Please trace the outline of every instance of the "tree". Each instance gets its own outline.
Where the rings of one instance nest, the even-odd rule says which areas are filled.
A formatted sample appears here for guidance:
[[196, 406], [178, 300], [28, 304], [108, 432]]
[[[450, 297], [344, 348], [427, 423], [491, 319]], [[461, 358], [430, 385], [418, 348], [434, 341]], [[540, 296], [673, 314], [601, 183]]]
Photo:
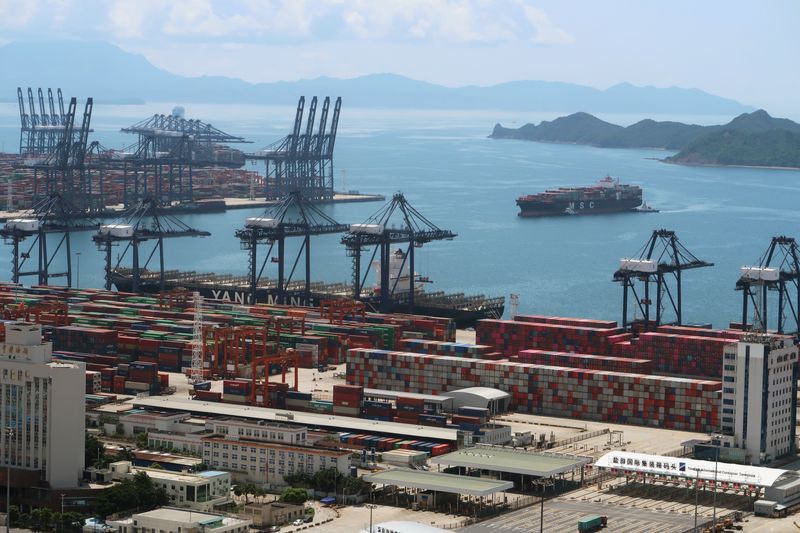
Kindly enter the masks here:
[[283, 493], [281, 497], [281, 501], [288, 503], [294, 504], [301, 505], [307, 501], [308, 497], [308, 493], [306, 489], [302, 488], [297, 488], [293, 487], [291, 488], [287, 488]]
[[49, 508], [44, 507], [42, 508], [38, 508], [33, 510], [30, 515], [30, 525], [32, 530], [37, 533], [43, 531], [49, 531], [52, 529], [54, 514]]
[[335, 490], [337, 486], [341, 486], [341, 482], [342, 474], [334, 468], [329, 468], [320, 470], [313, 475], [312, 480], [312, 485], [315, 490], [326, 492], [331, 492]]
[[148, 447], [148, 432], [140, 432], [135, 435], [135, 440], [136, 448], [140, 449], [144, 449]]
[[167, 504], [169, 500], [165, 488], [156, 487], [146, 473], [140, 471], [133, 476], [101, 492], [95, 501], [95, 509], [102, 518], [115, 513], [134, 509], [141, 510], [148, 510]]
[[85, 438], [85, 466], [104, 466], [104, 459], [107, 459], [103, 443], [96, 437], [92, 434], [86, 433]]
[[132, 462], [135, 458], [132, 449], [128, 447], [123, 447], [118, 453], [117, 451], [116, 459], [120, 461], [130, 461]]

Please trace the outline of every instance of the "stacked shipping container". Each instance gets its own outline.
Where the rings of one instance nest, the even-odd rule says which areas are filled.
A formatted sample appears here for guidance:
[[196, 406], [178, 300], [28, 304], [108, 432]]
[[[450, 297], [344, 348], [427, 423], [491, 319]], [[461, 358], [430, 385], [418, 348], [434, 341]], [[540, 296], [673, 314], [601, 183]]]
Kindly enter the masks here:
[[355, 349], [348, 352], [347, 383], [391, 390], [438, 394], [454, 389], [475, 386], [493, 387], [508, 391], [512, 397], [512, 406], [521, 411], [561, 417], [653, 426], [692, 431], [707, 432], [717, 429], [719, 382], [592, 370], [579, 370], [562, 367], [506, 362], [482, 361], [446, 356], [434, 356], [379, 350]]

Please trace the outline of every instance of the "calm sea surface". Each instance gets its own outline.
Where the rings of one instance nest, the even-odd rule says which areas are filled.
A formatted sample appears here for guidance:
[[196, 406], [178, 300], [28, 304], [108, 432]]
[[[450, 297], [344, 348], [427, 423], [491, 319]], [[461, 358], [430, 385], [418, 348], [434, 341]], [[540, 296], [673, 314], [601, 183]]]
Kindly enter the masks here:
[[[688, 272], [684, 279], [684, 321], [711, 322], [720, 326], [739, 319], [740, 295], [733, 290], [740, 266], [757, 262], [773, 235], [800, 235], [800, 171], [682, 167], [658, 162], [669, 153], [653, 150], [621, 150], [486, 139], [496, 121], [512, 126], [557, 116], [490, 112], [443, 112], [351, 109], [344, 105], [336, 147], [336, 188], [391, 195], [402, 190], [414, 206], [440, 227], [458, 233], [455, 241], [427, 244], [418, 252], [416, 270], [434, 280], [429, 288], [492, 295], [519, 294], [521, 312], [612, 319], [621, 319], [621, 287], [610, 281], [621, 257], [636, 254], [655, 228], [675, 229], [684, 245], [699, 258], [715, 263], [715, 267]], [[656, 214], [619, 214], [582, 217], [523, 219], [517, 217], [516, 197], [551, 187], [590, 184], [607, 174], [643, 186], [647, 203], [662, 210]], [[234, 210], [226, 213], [183, 217], [188, 224], [213, 232], [209, 239], [176, 239], [167, 243], [167, 268], [245, 274], [246, 255], [232, 235], [246, 217], [257, 215], [261, 210]], [[187, 115], [255, 141], [244, 149], [258, 149], [288, 133], [294, 116], [291, 107], [194, 105], [187, 107]], [[174, 104], [150, 104], [142, 106], [95, 106], [92, 138], [117, 149], [133, 142], [118, 130], [157, 112], [168, 113]], [[313, 241], [313, 277], [319, 281], [347, 281], [351, 265], [337, 236], [323, 236]], [[73, 252], [80, 252], [80, 282], [82, 287], [102, 285], [102, 257], [86, 233], [74, 235]], [[19, 116], [15, 104], [0, 104], [0, 144], [8, 151], [17, 151]], [[361, 222], [381, 206], [377, 203], [327, 205], [323, 209], [341, 223]], [[725, 122], [732, 117], [652, 117], [708, 124]], [[10, 277], [10, 247], [0, 248], [0, 280]], [[620, 124], [630, 124], [643, 116], [601, 116]]]

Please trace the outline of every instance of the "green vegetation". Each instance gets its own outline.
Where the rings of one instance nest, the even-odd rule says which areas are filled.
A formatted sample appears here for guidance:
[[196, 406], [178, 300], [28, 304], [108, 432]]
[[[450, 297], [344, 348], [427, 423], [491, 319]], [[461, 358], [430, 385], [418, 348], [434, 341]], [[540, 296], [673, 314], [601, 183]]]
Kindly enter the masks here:
[[235, 485], [233, 489], [234, 494], [238, 497], [245, 496], [245, 506], [249, 501], [249, 495], [256, 497], [263, 496], [267, 492], [253, 482], [248, 482]]
[[756, 133], [750, 133], [733, 130], [722, 130], [699, 139], [675, 155], [664, 159], [668, 162], [704, 165], [735, 165], [785, 167], [800, 167], [800, 133], [778, 130]]
[[42, 532], [61, 531], [72, 533], [77, 533], [81, 531], [83, 526], [84, 518], [80, 513], [72, 512], [67, 512], [63, 513], [55, 512], [48, 508], [37, 508], [30, 511], [30, 513], [20, 513], [19, 508], [15, 506], [11, 506], [10, 511], [11, 524], [14, 529], [29, 529], [36, 533]]
[[611, 124], [586, 113], [577, 113], [551, 121], [543, 121], [539, 125], [527, 124], [517, 129], [509, 129], [497, 124], [490, 138], [515, 139], [561, 143], [584, 144], [601, 147], [620, 148], [655, 148], [680, 151], [677, 155], [666, 158], [668, 162], [696, 164], [798, 167], [800, 155], [800, 125], [790, 120], [773, 118], [766, 111], [760, 110], [736, 117], [726, 125], [710, 126], [691, 125], [674, 122], [658, 122], [647, 119], [626, 127]]
[[306, 489], [302, 488], [298, 488], [292, 487], [285, 490], [281, 496], [281, 501], [292, 504], [301, 505], [308, 500], [308, 493]]
[[93, 435], [86, 433], [85, 442], [85, 467], [106, 468], [111, 462], [124, 460], [131, 461], [134, 459], [132, 452], [130, 448], [123, 448], [114, 455], [107, 453], [103, 442]]
[[294, 487], [309, 488], [321, 492], [333, 492], [354, 495], [360, 494], [365, 492], [369, 489], [370, 484], [363, 481], [359, 478], [345, 476], [334, 468], [328, 468], [311, 475], [304, 472], [284, 476], [285, 481]]
[[140, 432], [135, 435], [135, 443], [137, 449], [147, 449], [148, 445], [148, 432]]
[[104, 518], [112, 514], [130, 510], [135, 510], [139, 512], [153, 509], [167, 504], [169, 500], [166, 491], [162, 488], [156, 487], [146, 473], [138, 472], [131, 479], [127, 479], [101, 492], [95, 501], [95, 508], [98, 515]]

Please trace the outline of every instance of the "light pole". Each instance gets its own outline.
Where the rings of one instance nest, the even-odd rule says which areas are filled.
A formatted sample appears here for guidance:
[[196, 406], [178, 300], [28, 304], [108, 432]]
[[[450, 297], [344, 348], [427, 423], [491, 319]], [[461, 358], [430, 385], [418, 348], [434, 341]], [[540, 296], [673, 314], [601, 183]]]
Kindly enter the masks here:
[[373, 504], [368, 504], [365, 506], [369, 509], [370, 513], [369, 532], [369, 533], [373, 533], [373, 511], [377, 506]]
[[699, 483], [699, 469], [697, 469], [696, 472], [695, 495], [695, 502], [694, 525], [694, 533], [697, 533], [698, 509], [698, 505]]
[[15, 434], [15, 430], [11, 427], [5, 427], [6, 439], [6, 484], [7, 488], [6, 493], [6, 533], [10, 533], [10, 476], [11, 454], [10, 455], [11, 447], [11, 439]]
[[714, 482], [713, 505], [712, 524], [712, 528], [716, 528], [716, 505], [717, 483], [718, 468], [719, 454], [719, 448], [717, 445], [715, 448], [715, 459]]
[[77, 264], [77, 289], [80, 289], [80, 262], [81, 252], [77, 251], [79, 252], [76, 252]]
[[63, 533], [64, 529], [64, 514], [65, 496], [66, 496], [63, 492], [61, 495], [61, 512], [60, 519], [61, 529], [62, 533]]

